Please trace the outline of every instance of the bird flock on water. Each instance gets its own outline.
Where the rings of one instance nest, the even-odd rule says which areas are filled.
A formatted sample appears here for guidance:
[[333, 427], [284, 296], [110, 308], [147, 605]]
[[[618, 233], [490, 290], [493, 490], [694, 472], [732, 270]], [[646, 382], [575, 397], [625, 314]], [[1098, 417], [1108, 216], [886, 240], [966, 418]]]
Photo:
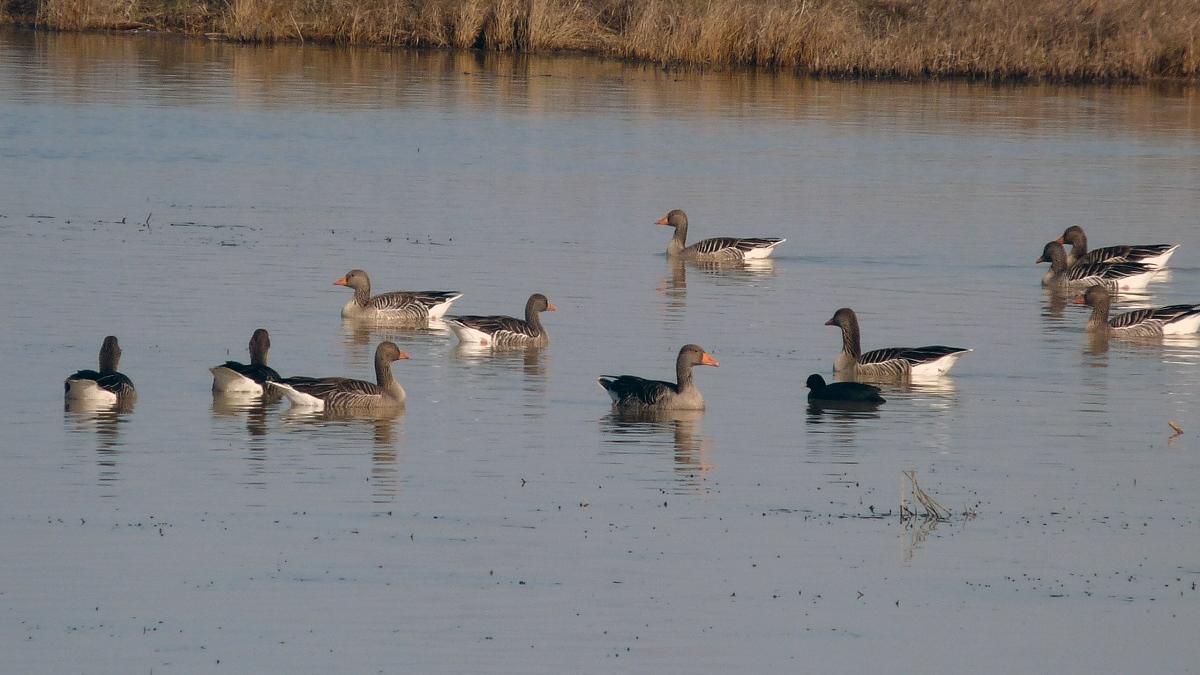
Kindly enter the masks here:
[[[1184, 304], [1138, 309], [1109, 317], [1111, 303], [1120, 293], [1142, 289], [1164, 268], [1178, 244], [1118, 245], [1089, 250], [1085, 233], [1079, 226], [1071, 226], [1058, 239], [1046, 243], [1036, 263], [1050, 263], [1041, 285], [1073, 296], [1076, 303], [1093, 307], [1086, 329], [1096, 335], [1137, 338], [1200, 332], [1200, 304]], [[541, 320], [542, 313], [557, 311], [555, 306], [542, 292], [529, 295], [522, 318], [504, 315], [448, 315], [451, 305], [464, 295], [457, 291], [396, 291], [373, 295], [367, 272], [355, 268], [333, 283], [353, 290], [353, 296], [340, 311], [344, 319], [411, 328], [442, 321], [462, 343], [489, 350], [536, 349], [549, 345], [549, 335]], [[377, 411], [403, 408], [408, 394], [392, 374], [392, 363], [410, 358], [392, 341], [381, 341], [374, 354], [375, 382], [343, 377], [282, 376], [267, 364], [271, 336], [261, 327], [249, 339], [249, 364], [231, 361], [212, 367], [213, 392], [288, 399], [293, 406], [319, 411]], [[811, 403], [872, 407], [884, 403], [880, 388], [871, 383], [898, 383], [945, 376], [969, 348], [940, 345], [883, 348], [862, 352], [858, 319], [851, 307], [838, 308], [825, 324], [841, 329], [842, 349], [833, 362], [833, 383], [816, 373], [806, 378]], [[630, 375], [602, 376], [597, 380], [617, 411], [640, 412], [705, 409], [705, 402], [692, 375], [694, 366], [719, 366], [717, 359], [698, 344], [684, 344], [677, 353], [675, 382]], [[687, 245], [688, 216], [675, 208], [655, 223], [675, 230], [667, 249], [668, 258], [716, 266], [735, 266], [767, 258], [787, 239], [770, 237], [714, 237]], [[131, 410], [138, 394], [131, 379], [118, 371], [121, 350], [116, 336], [105, 337], [100, 350], [98, 370], [80, 370], [65, 380], [66, 405]]]

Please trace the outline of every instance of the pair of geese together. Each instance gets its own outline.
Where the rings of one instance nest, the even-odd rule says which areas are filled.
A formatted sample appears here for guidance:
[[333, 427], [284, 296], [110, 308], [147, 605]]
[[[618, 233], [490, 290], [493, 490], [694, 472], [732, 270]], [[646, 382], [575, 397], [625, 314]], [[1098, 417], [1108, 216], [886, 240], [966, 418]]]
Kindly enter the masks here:
[[[1052, 268], [1043, 276], [1042, 285], [1050, 288], [1069, 291], [1084, 291], [1095, 285], [1104, 286], [1110, 293], [1144, 289], [1158, 271], [1162, 269], [1178, 247], [1176, 244], [1121, 245], [1089, 250], [1086, 235], [1080, 226], [1070, 226], [1057, 240], [1046, 243], [1042, 254], [1034, 263], [1049, 263]], [[1065, 252], [1064, 244], [1071, 244], [1071, 252]]]
[[[1043, 278], [1043, 285], [1051, 288], [1079, 293], [1073, 301], [1077, 304], [1085, 304], [1094, 308], [1086, 327], [1091, 333], [1117, 337], [1156, 337], [1164, 335], [1197, 333], [1200, 329], [1200, 304], [1180, 304], [1136, 310], [1109, 318], [1112, 296], [1120, 291], [1139, 290], [1145, 287], [1153, 276], [1163, 269], [1179, 244], [1120, 245], [1088, 250], [1086, 235], [1080, 226], [1073, 226], [1066, 229], [1060, 238], [1045, 245], [1042, 256], [1035, 263], [1049, 262], [1052, 268]], [[1064, 251], [1064, 243], [1073, 247], [1069, 254]]]

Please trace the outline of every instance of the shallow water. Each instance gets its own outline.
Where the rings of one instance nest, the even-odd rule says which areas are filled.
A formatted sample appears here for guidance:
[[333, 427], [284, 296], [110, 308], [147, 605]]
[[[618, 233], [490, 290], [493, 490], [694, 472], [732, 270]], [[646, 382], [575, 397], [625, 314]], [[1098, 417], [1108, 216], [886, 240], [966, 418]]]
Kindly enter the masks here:
[[[1181, 242], [1168, 273], [1122, 306], [1200, 301], [1200, 106], [1193, 90], [832, 83], [756, 74], [690, 74], [591, 59], [232, 45], [151, 37], [37, 34], [0, 31], [0, 242], [6, 274], [0, 347], [7, 356], [0, 477], [0, 644], [12, 672], [681, 672], [1177, 672], [1197, 670], [1200, 566], [1200, 339], [1097, 345], [1083, 335], [1086, 310], [1046, 296], [1032, 261], [1067, 224], [1084, 224], [1092, 244]], [[285, 374], [370, 376], [374, 344], [392, 338], [413, 356], [394, 369], [410, 395], [406, 413], [390, 419], [322, 419], [212, 397], [208, 366], [238, 358], [256, 326], [272, 331], [272, 365]], [[544, 317], [553, 342], [545, 351], [491, 356], [458, 349], [445, 330], [377, 330], [343, 325], [338, 315], [349, 293], [330, 284], [353, 266], [368, 270], [377, 289], [461, 289], [458, 313], [519, 313], [531, 291], [545, 292], [560, 310]], [[828, 373], [841, 339], [824, 321], [841, 305], [858, 310], [867, 347], [938, 343], [973, 347], [946, 380], [912, 388], [884, 387], [889, 402], [875, 411], [810, 411], [802, 384], [810, 372]], [[667, 378], [682, 343], [703, 344], [722, 364], [696, 373], [710, 409], [659, 421], [613, 417], [595, 376], [628, 373]], [[688, 210], [693, 240], [722, 233], [788, 237], [773, 262], [739, 271], [672, 267], [663, 255], [668, 233], [650, 223], [675, 206]], [[141, 398], [130, 415], [63, 413], [62, 377], [94, 363], [103, 336], [117, 333]], [[911, 469], [955, 517], [933, 528], [899, 524], [902, 471]], [[1171, 419], [1187, 432], [1169, 442]]]

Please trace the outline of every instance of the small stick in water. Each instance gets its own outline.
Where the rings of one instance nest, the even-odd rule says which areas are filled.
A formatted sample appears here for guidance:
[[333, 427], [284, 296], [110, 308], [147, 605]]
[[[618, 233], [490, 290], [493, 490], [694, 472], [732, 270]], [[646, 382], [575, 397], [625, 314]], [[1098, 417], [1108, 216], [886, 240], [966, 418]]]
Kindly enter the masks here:
[[1173, 420], [1168, 421], [1168, 425], [1174, 432], [1168, 439], [1168, 447], [1174, 444], [1178, 437], [1182, 435], [1183, 431], [1179, 423]]

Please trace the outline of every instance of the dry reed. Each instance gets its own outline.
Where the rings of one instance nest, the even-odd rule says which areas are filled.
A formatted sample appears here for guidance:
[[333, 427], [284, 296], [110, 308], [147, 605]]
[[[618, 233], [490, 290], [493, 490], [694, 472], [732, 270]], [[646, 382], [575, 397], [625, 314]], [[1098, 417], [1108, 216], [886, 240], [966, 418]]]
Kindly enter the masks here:
[[214, 33], [238, 41], [308, 40], [351, 44], [449, 47], [531, 52], [573, 50], [646, 60], [666, 65], [696, 65], [706, 67], [755, 66], [832, 76], [899, 77], [959, 76], [994, 79], [1086, 80], [1195, 79], [1200, 75], [1200, 3], [1195, 0], [0, 0], [0, 21], [71, 30], [147, 27], [193, 33]]

